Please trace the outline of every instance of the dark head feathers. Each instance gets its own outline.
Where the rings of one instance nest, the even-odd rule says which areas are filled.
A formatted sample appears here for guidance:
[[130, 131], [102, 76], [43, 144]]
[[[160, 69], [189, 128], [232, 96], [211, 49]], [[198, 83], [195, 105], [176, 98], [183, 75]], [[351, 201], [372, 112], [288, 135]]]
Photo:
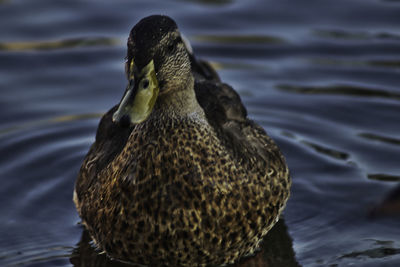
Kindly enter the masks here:
[[177, 26], [174, 20], [173, 20], [167, 16], [159, 15], [153, 15], [144, 18], [137, 23], [132, 29], [128, 41], [128, 59], [131, 59], [134, 52], [141, 51], [145, 51], [152, 47], [156, 46], [167, 33], [177, 30]]

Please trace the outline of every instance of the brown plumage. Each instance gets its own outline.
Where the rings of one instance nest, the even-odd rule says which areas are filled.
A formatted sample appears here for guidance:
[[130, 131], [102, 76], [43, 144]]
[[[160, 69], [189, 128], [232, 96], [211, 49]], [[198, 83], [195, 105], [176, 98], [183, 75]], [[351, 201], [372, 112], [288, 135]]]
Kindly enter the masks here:
[[141, 69], [153, 58], [160, 92], [150, 115], [142, 122], [134, 124], [125, 119], [114, 123], [111, 118], [119, 106], [113, 108], [102, 118], [93, 144], [82, 165], [75, 187], [74, 201], [84, 224], [98, 247], [114, 258], [126, 261], [152, 265], [187, 266], [216, 265], [233, 262], [243, 256], [253, 254], [263, 237], [277, 221], [289, 196], [290, 181], [289, 172], [280, 150], [262, 128], [247, 118], [247, 114], [238, 94], [229, 86], [219, 82], [219, 78], [207, 64], [198, 62], [187, 50], [181, 39], [175, 23], [166, 16], [152, 16], [144, 19], [135, 26], [128, 41], [128, 63], [135, 61], [135, 68]]

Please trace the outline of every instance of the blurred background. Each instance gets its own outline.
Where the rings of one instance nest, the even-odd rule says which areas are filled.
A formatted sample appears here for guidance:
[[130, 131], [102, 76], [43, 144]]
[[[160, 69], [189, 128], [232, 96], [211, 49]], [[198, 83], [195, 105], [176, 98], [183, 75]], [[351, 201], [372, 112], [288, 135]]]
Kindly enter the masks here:
[[[0, 0], [0, 266], [83, 266], [81, 259], [91, 247], [84, 234], [72, 201], [73, 185], [83, 159], [93, 140], [100, 116], [119, 101], [125, 88], [124, 63], [127, 37], [132, 26], [149, 14], [163, 14], [171, 16], [190, 41], [197, 57], [211, 62], [223, 80], [238, 91], [249, 112], [249, 116], [263, 126], [278, 143], [287, 159], [293, 178], [292, 194], [279, 229], [274, 230], [279, 236], [277, 245], [266, 240], [266, 248], [274, 251], [272, 255], [290, 255], [293, 265], [312, 266], [399, 266], [400, 260], [400, 0], [345, 0], [327, 1], [199, 0], [185, 1], [139, 0], [135, 1], [63, 0]], [[93, 249], [87, 257], [100, 261], [96, 265], [113, 266], [119, 263], [99, 259]], [[274, 260], [263, 256], [257, 266], [277, 266]]]

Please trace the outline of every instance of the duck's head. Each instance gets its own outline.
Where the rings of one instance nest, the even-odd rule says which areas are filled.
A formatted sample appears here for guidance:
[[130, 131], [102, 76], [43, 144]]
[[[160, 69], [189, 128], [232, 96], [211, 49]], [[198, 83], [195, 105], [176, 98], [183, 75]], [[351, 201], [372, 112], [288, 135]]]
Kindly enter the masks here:
[[142, 122], [148, 118], [152, 111], [156, 103], [171, 94], [184, 90], [193, 83], [193, 77], [191, 70], [190, 61], [187, 48], [184, 43], [175, 22], [167, 16], [153, 15], [143, 19], [136, 24], [131, 31], [128, 40], [128, 45], [127, 60], [125, 68], [128, 79], [128, 85], [118, 109], [113, 116], [113, 121], [134, 124]]

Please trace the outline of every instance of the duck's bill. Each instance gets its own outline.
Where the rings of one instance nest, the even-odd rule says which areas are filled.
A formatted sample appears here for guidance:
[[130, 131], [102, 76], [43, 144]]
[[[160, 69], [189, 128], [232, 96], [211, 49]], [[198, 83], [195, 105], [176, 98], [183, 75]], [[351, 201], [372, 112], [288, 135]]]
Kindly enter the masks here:
[[133, 65], [129, 76], [129, 84], [116, 112], [113, 115], [113, 122], [120, 122], [127, 119], [132, 124], [137, 124], [146, 120], [153, 110], [159, 91], [158, 81], [157, 80], [154, 67], [154, 62], [152, 59], [143, 69], [137, 72], [138, 74], [134, 80], [133, 74]]

